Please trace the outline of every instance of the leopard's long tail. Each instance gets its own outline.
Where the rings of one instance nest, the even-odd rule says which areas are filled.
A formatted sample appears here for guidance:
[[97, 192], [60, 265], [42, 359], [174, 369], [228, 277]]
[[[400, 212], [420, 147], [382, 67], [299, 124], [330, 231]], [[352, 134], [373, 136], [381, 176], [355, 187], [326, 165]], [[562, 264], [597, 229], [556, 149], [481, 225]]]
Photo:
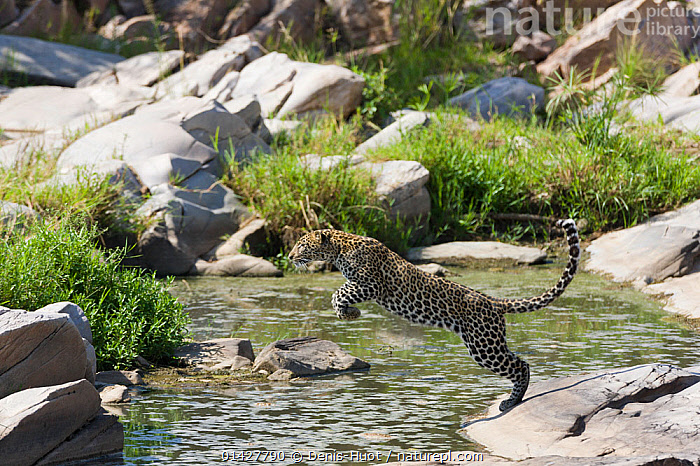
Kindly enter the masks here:
[[580, 250], [579, 237], [575, 222], [571, 219], [557, 221], [556, 225], [565, 231], [569, 248], [569, 260], [559, 280], [551, 289], [539, 296], [526, 299], [505, 299], [504, 313], [519, 313], [535, 311], [543, 308], [548, 305], [561, 295], [572, 280], [577, 270], [580, 257]]

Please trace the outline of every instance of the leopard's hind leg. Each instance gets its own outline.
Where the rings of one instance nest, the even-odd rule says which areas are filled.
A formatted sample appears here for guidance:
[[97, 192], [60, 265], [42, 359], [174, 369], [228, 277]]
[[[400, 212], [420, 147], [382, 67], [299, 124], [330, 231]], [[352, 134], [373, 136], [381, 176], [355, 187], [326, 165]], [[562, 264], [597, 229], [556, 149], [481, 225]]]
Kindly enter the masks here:
[[513, 390], [509, 398], [501, 403], [499, 407], [500, 411], [505, 411], [521, 402], [529, 385], [529, 364], [521, 359], [508, 349], [505, 337], [505, 320], [502, 314], [495, 314], [482, 320], [477, 328], [471, 328], [462, 337], [471, 355], [479, 365], [501, 376], [506, 377], [514, 384]]

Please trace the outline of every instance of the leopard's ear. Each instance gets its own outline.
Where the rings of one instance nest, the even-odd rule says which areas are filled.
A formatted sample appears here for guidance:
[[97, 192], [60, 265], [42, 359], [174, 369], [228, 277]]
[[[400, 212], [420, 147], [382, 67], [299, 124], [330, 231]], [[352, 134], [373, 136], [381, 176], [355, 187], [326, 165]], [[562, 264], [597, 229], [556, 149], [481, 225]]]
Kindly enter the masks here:
[[330, 235], [328, 231], [320, 231], [319, 233], [322, 246], [330, 243]]

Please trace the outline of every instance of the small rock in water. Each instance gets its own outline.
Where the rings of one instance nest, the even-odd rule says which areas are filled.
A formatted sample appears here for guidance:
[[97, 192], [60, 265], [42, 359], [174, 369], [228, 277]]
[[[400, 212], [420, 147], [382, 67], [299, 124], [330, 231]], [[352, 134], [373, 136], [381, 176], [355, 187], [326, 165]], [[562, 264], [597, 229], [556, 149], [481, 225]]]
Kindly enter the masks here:
[[456, 275], [447, 269], [439, 264], [433, 263], [426, 264], [418, 265], [417, 267], [427, 273], [440, 277], [444, 277], [448, 275]]
[[111, 371], [103, 371], [96, 374], [95, 381], [96, 385], [122, 385], [127, 386], [140, 385], [144, 385], [143, 379], [138, 371], [120, 371], [115, 370]]
[[126, 403], [131, 401], [128, 391], [127, 387], [123, 385], [106, 385], [97, 390], [100, 395], [101, 403], [106, 404], [113, 404]]
[[371, 367], [368, 363], [345, 352], [336, 343], [314, 337], [300, 337], [277, 341], [267, 346], [258, 356], [255, 360], [253, 371], [265, 370], [269, 373], [274, 373], [280, 369], [287, 369], [298, 377], [325, 374], [353, 370], [363, 370]]
[[273, 373], [269, 375], [267, 379], [271, 381], [288, 381], [294, 377], [294, 373], [287, 369], [279, 369]]

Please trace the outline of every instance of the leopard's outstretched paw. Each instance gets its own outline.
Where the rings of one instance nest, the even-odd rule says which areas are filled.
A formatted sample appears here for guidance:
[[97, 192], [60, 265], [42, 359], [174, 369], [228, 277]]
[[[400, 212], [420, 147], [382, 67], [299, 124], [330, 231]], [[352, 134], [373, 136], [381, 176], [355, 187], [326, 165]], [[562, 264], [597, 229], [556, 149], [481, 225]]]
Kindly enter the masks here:
[[358, 319], [361, 315], [361, 311], [355, 307], [349, 306], [342, 309], [337, 310], [336, 313], [339, 319], [344, 320], [353, 320]]

